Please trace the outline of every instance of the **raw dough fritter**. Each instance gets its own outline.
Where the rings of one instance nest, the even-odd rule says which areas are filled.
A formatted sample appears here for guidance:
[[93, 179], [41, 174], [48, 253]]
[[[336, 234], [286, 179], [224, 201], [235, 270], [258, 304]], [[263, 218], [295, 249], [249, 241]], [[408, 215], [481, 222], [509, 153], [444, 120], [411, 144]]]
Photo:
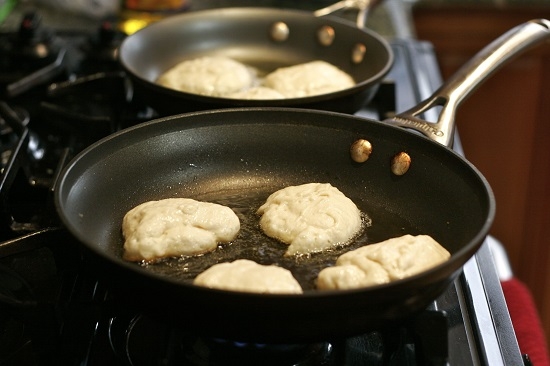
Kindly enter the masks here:
[[194, 59], [183, 61], [161, 74], [156, 82], [163, 86], [180, 91], [208, 96], [249, 100], [269, 100], [304, 97], [334, 92], [354, 86], [355, 82], [351, 76], [328, 62], [317, 60], [287, 67], [282, 67], [270, 73], [263, 79], [259, 78], [257, 70], [236, 60], [222, 56], [205, 56]]
[[171, 198], [162, 200], [146, 202], [135, 207], [124, 216], [122, 227], [125, 240], [124, 247], [124, 259], [131, 261], [151, 261], [166, 257], [200, 254], [214, 250], [219, 243], [232, 241], [237, 235], [240, 229], [240, 221], [236, 214], [228, 207], [212, 203], [183, 198]]
[[326, 268], [319, 273], [317, 281], [317, 287], [322, 290], [331, 289], [347, 289], [358, 288], [387, 283], [414, 275], [427, 270], [449, 259], [451, 254], [432, 238], [427, 235], [406, 235], [390, 239], [379, 243], [367, 245], [341, 255], [337, 260], [335, 266]]
[[322, 251], [338, 245], [347, 244], [360, 230], [362, 226], [361, 212], [354, 203], [336, 188], [327, 183], [310, 183], [302, 185], [286, 187], [270, 195], [264, 204], [258, 209], [257, 213], [262, 216], [260, 220], [260, 225], [265, 234], [290, 245], [285, 255], [308, 254]]
[[287, 98], [298, 98], [329, 93], [353, 87], [356, 83], [351, 76], [331, 64], [324, 61], [314, 61], [288, 67], [280, 68], [269, 74], [265, 78], [264, 85], [278, 91]]
[[244, 259], [238, 259], [233, 262], [216, 264], [200, 274], [194, 279], [194, 284], [206, 287], [236, 291], [266, 293], [284, 293], [301, 294], [302, 290], [299, 284], [288, 270], [274, 265], [261, 265], [253, 261]]
[[158, 79], [156, 83], [177, 90], [197, 94], [209, 96], [223, 96], [228, 94], [242, 91], [252, 87], [257, 82], [255, 74], [251, 68], [239, 62], [229, 58], [221, 56], [206, 56], [195, 59], [184, 61], [178, 64], [164, 73]]

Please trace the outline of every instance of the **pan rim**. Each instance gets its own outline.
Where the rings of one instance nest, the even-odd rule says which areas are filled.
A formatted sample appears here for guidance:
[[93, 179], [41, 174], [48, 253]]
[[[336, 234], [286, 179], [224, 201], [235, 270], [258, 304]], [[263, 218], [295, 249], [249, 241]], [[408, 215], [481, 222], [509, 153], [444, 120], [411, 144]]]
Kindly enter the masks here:
[[[415, 275], [384, 284], [354, 289], [332, 290], [323, 291], [317, 290], [308, 291], [301, 294], [270, 294], [241, 292], [208, 288], [186, 283], [149, 271], [134, 263], [127, 262], [121, 259], [116, 261], [111, 256], [104, 253], [91, 241], [84, 237], [72, 226], [63, 209], [63, 194], [62, 189], [70, 189], [65, 182], [72, 169], [92, 152], [102, 145], [113, 143], [134, 131], [150, 128], [167, 121], [195, 116], [254, 112], [267, 113], [279, 112], [294, 113], [308, 113], [371, 123], [409, 135], [416, 139], [435, 146], [456, 159], [474, 174], [485, 189], [488, 206], [485, 222], [474, 237], [451, 256], [450, 260], [465, 262], [471, 258], [483, 243], [484, 239], [488, 234], [493, 222], [496, 210], [495, 197], [487, 180], [479, 170], [462, 155], [447, 147], [407, 129], [371, 119], [337, 112], [298, 108], [258, 107], [249, 107], [245, 108], [227, 108], [184, 113], [155, 119], [121, 130], [103, 138], [87, 147], [76, 155], [62, 170], [59, 181], [54, 190], [54, 200], [56, 209], [64, 226], [80, 243], [100, 257], [119, 267], [122, 265], [125, 269], [142, 276], [201, 292], [203, 291], [221, 296], [236, 296], [250, 298], [266, 298], [283, 300], [310, 298], [317, 299], [338, 296], [353, 296], [366, 293], [374, 294], [385, 291], [389, 288], [396, 290], [407, 287], [409, 283], [418, 281], [422, 278], [435, 275], [449, 277], [446, 262]], [[463, 264], [453, 271], [452, 279], [462, 270]]]

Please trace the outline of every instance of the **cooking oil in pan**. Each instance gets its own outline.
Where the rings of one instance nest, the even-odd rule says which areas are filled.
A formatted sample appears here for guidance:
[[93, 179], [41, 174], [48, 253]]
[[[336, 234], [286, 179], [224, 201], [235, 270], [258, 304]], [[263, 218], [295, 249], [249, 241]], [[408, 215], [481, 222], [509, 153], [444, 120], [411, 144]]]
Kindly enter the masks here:
[[194, 198], [198, 200], [212, 202], [231, 207], [238, 216], [241, 222], [241, 229], [237, 238], [232, 243], [220, 245], [212, 252], [197, 256], [165, 259], [156, 263], [143, 265], [150, 271], [189, 283], [200, 273], [217, 263], [230, 262], [239, 259], [248, 259], [264, 265], [276, 265], [290, 270], [305, 291], [314, 290], [316, 277], [322, 269], [334, 264], [338, 256], [346, 252], [368, 244], [407, 234], [418, 235], [418, 231], [413, 228], [409, 222], [395, 214], [382, 208], [366, 207], [360, 207], [363, 217], [363, 229], [350, 244], [340, 246], [324, 252], [300, 256], [283, 256], [289, 246], [264, 234], [259, 225], [259, 215], [255, 212], [266, 200], [268, 193], [251, 196], [241, 193], [237, 194], [233, 193], [220, 196], [219, 192], [215, 194], [202, 195]]

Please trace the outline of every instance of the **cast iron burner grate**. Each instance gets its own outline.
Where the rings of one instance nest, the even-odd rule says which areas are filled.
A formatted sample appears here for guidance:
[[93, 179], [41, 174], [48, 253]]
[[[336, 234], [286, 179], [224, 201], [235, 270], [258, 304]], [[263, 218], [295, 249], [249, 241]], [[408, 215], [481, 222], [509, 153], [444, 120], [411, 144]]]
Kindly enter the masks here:
[[[134, 366], [151, 364], [161, 359], [166, 364], [181, 364], [197, 366], [222, 365], [257, 365], [276, 366], [293, 365], [297, 366], [366, 365], [446, 365], [446, 335], [447, 329], [444, 314], [437, 312], [427, 312], [419, 317], [419, 321], [394, 329], [387, 329], [343, 340], [331, 341], [309, 344], [263, 344], [245, 343], [190, 335], [155, 322], [143, 316], [133, 318], [130, 326], [123, 328], [132, 331], [124, 333], [125, 342], [118, 344], [117, 354], [123, 354], [127, 363]], [[163, 340], [153, 347], [157, 354], [151, 359], [151, 338]], [[421, 321], [431, 325], [437, 324], [436, 328], [427, 329], [421, 325]], [[159, 338], [149, 336], [152, 334], [161, 334]], [[432, 338], [439, 337], [437, 341]]]
[[[241, 342], [196, 335], [141, 313], [133, 313], [129, 308], [102, 320], [97, 330], [106, 334], [101, 337], [109, 340], [109, 349], [121, 364], [130, 366], [159, 365], [220, 366], [230, 365], [305, 366], [378, 365], [382, 366], [403, 365], [447, 365], [447, 321], [445, 313], [440, 311], [426, 311], [403, 324], [351, 338], [307, 344], [273, 344]], [[93, 356], [100, 357], [98, 352]]]
[[48, 365], [52, 364], [75, 365], [124, 365], [131, 366], [154, 365], [221, 366], [229, 365], [304, 366], [380, 365], [387, 366], [410, 365], [447, 365], [447, 320], [444, 312], [427, 311], [401, 325], [351, 338], [310, 344], [263, 344], [245, 343], [199, 336], [128, 307], [122, 308], [114, 296], [110, 296], [101, 284], [78, 268], [78, 255], [75, 251], [70, 256], [62, 249], [70, 239], [60, 236], [55, 240], [49, 237], [48, 244], [31, 252], [0, 259], [0, 294], [2, 301], [0, 316], [0, 345], [0, 361], [4, 365]]

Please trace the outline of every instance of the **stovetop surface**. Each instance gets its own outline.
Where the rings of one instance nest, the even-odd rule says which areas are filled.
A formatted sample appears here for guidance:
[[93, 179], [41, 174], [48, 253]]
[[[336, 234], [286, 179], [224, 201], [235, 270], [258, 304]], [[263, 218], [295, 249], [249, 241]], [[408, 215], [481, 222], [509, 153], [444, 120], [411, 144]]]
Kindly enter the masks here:
[[[222, 364], [231, 354], [232, 360], [247, 365], [250, 353], [284, 364], [352, 365], [356, 364], [391, 365], [500, 365], [518, 365], [522, 362], [490, 252], [486, 244], [464, 267], [463, 274], [418, 318], [398, 330], [374, 332], [359, 337], [305, 346], [291, 345], [283, 350], [285, 361], [278, 360], [281, 349], [265, 349], [265, 345], [229, 345], [193, 336], [128, 309], [120, 309], [116, 301], [103, 284], [81, 268], [78, 246], [59, 225], [52, 204], [53, 185], [60, 168], [76, 152], [95, 140], [126, 126], [155, 118], [155, 112], [146, 107], [132, 104], [126, 79], [107, 52], [103, 58], [88, 63], [85, 54], [95, 45], [93, 36], [65, 31], [59, 35], [70, 51], [62, 56], [66, 71], [54, 70], [53, 80], [29, 91], [18, 85], [5, 100], [3, 128], [17, 130], [20, 140], [7, 137], [2, 141], [3, 176], [0, 185], [3, 201], [2, 207], [14, 220], [2, 219], [0, 230], [0, 277], [2, 306], [10, 311], [0, 313], [0, 361], [4, 364], [36, 365], [62, 359], [64, 364], [97, 365], [122, 364], [168, 364], [172, 361], [201, 365]], [[357, 112], [359, 116], [381, 119], [388, 113], [406, 110], [430, 94], [441, 82], [436, 61], [430, 43], [395, 39], [391, 41], [397, 62], [378, 92], [393, 98], [375, 98], [375, 103]], [[12, 159], [14, 152], [25, 148], [25, 143], [32, 147], [23, 159]], [[460, 139], [456, 136], [454, 149], [461, 152]], [[1, 190], [3, 185], [11, 187], [8, 194]], [[118, 102], [128, 106], [121, 113]], [[392, 355], [384, 354], [384, 349], [392, 349]], [[82, 100], [89, 110], [81, 111]], [[14, 112], [12, 122], [5, 115]], [[16, 173], [6, 173], [14, 165]], [[220, 348], [225, 357], [218, 358]], [[431, 121], [435, 116], [425, 115]]]

